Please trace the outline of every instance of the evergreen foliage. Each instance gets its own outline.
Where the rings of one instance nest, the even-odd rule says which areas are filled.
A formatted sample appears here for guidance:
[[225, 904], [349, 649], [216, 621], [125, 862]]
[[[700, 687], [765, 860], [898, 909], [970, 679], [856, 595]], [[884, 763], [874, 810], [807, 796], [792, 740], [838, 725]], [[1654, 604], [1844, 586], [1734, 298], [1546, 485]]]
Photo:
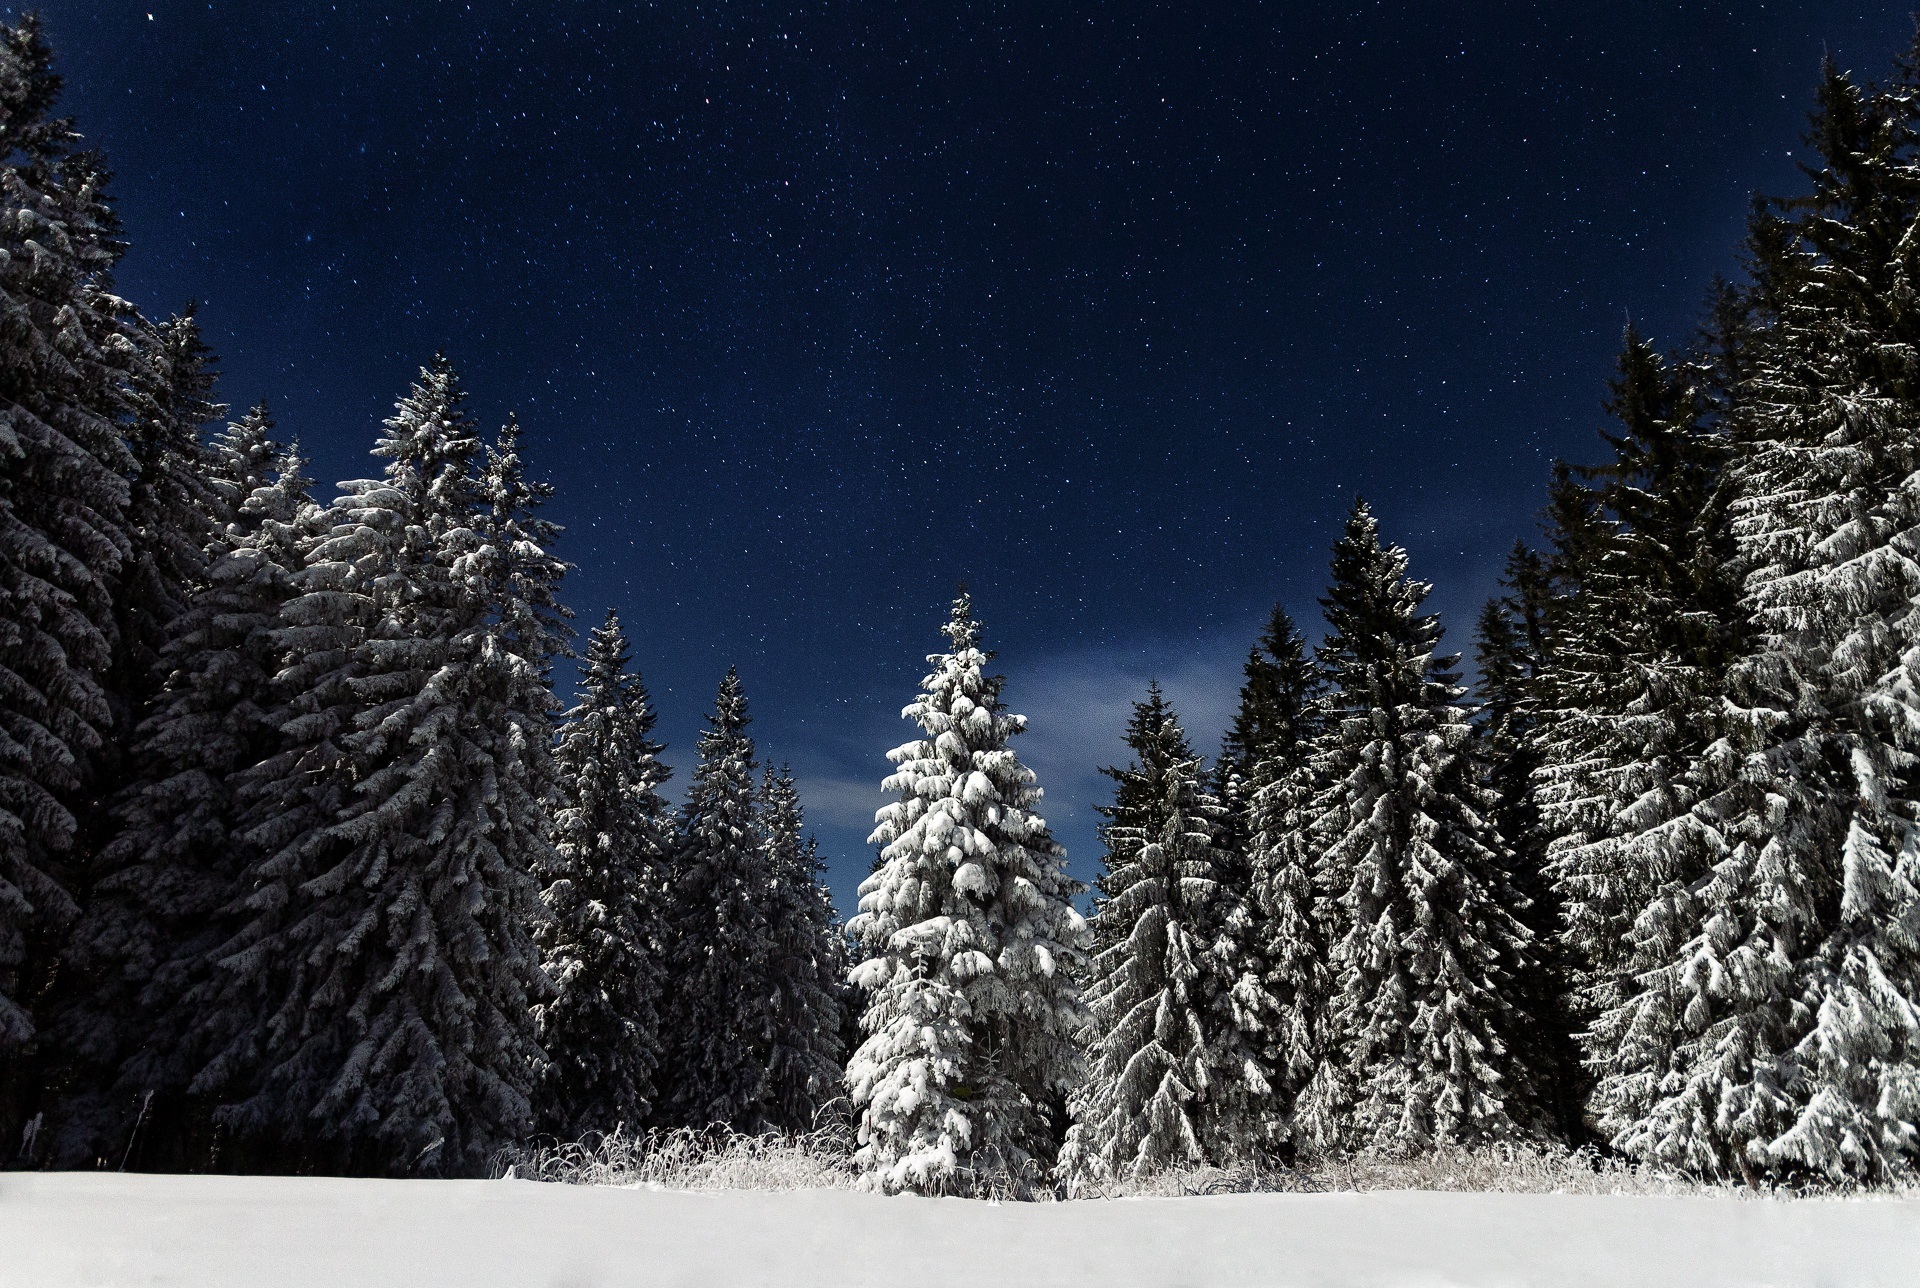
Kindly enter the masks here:
[[478, 483], [479, 444], [451, 366], [437, 358], [398, 405], [374, 451], [388, 460], [382, 479], [349, 482], [304, 550], [297, 595], [283, 608], [283, 749], [241, 776], [252, 859], [241, 878], [247, 922], [219, 951], [225, 986], [202, 1020], [233, 1032], [192, 1089], [224, 1097], [220, 1120], [283, 1164], [421, 1174], [473, 1173], [492, 1149], [531, 1126], [530, 1088], [541, 1063], [529, 1011], [547, 988], [529, 932], [539, 903], [534, 873], [550, 863], [546, 801], [552, 778], [546, 692], [534, 668], [502, 644], [500, 603], [490, 601]]
[[660, 1013], [665, 974], [667, 882], [674, 838], [670, 807], [658, 791], [672, 772], [658, 759], [663, 746], [651, 738], [656, 716], [645, 686], [629, 668], [628, 644], [616, 614], [610, 611], [603, 626], [590, 634], [581, 698], [564, 718], [555, 755], [561, 802], [554, 815], [553, 858], [543, 899], [549, 916], [535, 930], [553, 992], [534, 1009], [537, 1029], [549, 1062], [539, 1104], [542, 1129], [574, 1141], [591, 1132], [644, 1129], [653, 1116], [662, 1040]]
[[1865, 92], [1829, 63], [1811, 133], [1813, 195], [1757, 220], [1751, 251], [1770, 324], [1754, 338], [1754, 373], [1734, 414], [1747, 447], [1738, 462], [1735, 536], [1757, 639], [1733, 670], [1727, 734], [1701, 758], [1701, 775], [1728, 785], [1701, 810], [1726, 848], [1708, 875], [1662, 895], [1635, 927], [1638, 990], [1621, 1006], [1617, 1029], [1656, 1055], [1600, 1086], [1600, 1101], [1628, 1153], [1712, 1175], [1807, 1172], [1872, 1181], [1911, 1174], [1920, 1140], [1920, 872], [1915, 869], [1916, 616], [1920, 579], [1910, 537], [1920, 519], [1915, 372], [1920, 319], [1907, 286], [1920, 266], [1911, 230], [1920, 210], [1915, 131], [1915, 64], [1909, 58], [1889, 91]]
[[[122, 1160], [154, 1163], [184, 1165], [187, 1134], [205, 1134], [204, 1113], [188, 1113], [182, 1095], [208, 1055], [201, 1007], [213, 966], [209, 956], [224, 938], [222, 911], [242, 895], [237, 882], [246, 849], [237, 830], [236, 775], [261, 761], [277, 747], [273, 678], [280, 668], [279, 612], [294, 593], [300, 541], [312, 531], [316, 514], [298, 453], [272, 442], [272, 420], [258, 407], [218, 438], [217, 494], [223, 498], [250, 490], [206, 548], [207, 573], [171, 624], [158, 664], [166, 678], [129, 756], [130, 782], [113, 810], [117, 830], [98, 856], [89, 906], [75, 929], [62, 965], [66, 1003], [57, 1025], [67, 1098], [52, 1156], [66, 1165], [84, 1165], [119, 1147]], [[138, 1141], [123, 1140], [136, 1119], [144, 1119]]]
[[770, 1125], [782, 1131], [803, 1132], [816, 1129], [827, 1106], [841, 1095], [846, 1048], [842, 1040], [848, 964], [844, 935], [821, 877], [823, 869], [815, 839], [802, 836], [804, 816], [796, 783], [787, 767], [775, 772], [769, 765], [763, 779], [760, 811], [770, 884], [766, 903], [769, 926], [768, 987], [774, 991], [774, 1010], [768, 1062]]
[[1315, 735], [1316, 702], [1322, 686], [1304, 640], [1283, 605], [1275, 604], [1265, 627], [1243, 666], [1244, 678], [1235, 717], [1226, 734], [1216, 773], [1219, 797], [1232, 810], [1243, 810], [1258, 787], [1257, 770], [1262, 762], [1278, 759], [1290, 763]]
[[1047, 1162], [1049, 1102], [1072, 1089], [1081, 1073], [1074, 1038], [1088, 1019], [1077, 988], [1086, 928], [1069, 901], [1081, 888], [1064, 873], [1062, 852], [1037, 812], [1041, 791], [1007, 742], [1026, 727], [1024, 717], [1007, 713], [1002, 698], [1003, 678], [985, 672], [991, 655], [979, 647], [981, 628], [963, 591], [945, 628], [951, 652], [931, 655], [922, 694], [903, 711], [926, 735], [888, 753], [897, 770], [883, 785], [900, 798], [880, 811], [872, 841], [882, 847], [882, 864], [861, 886], [860, 914], [849, 924], [868, 956], [852, 973], [869, 1002], [861, 1025], [867, 1037], [850, 1061], [847, 1080], [859, 1121], [857, 1162], [870, 1186], [885, 1191], [951, 1192], [1001, 1169], [1016, 1176]]
[[935, 1194], [1371, 1149], [1400, 1154], [1583, 1132], [1640, 1161], [1747, 1182], [1911, 1183], [1920, 1169], [1920, 44], [1879, 88], [1823, 68], [1804, 196], [1754, 206], [1739, 284], [1717, 282], [1690, 347], [1667, 356], [1629, 325], [1609, 387], [1603, 462], [1553, 467], [1540, 550], [1517, 545], [1476, 625], [1480, 707], [1469, 711], [1422, 584], [1357, 503], [1336, 546], [1317, 651], [1277, 605], [1247, 659], [1237, 710], [1209, 775], [1156, 684], [1136, 706], [1100, 834], [1105, 853], [1089, 928], [1053, 838], [964, 590], [907, 717], [922, 735], [895, 749], [857, 918], [837, 924], [792, 774], [759, 766], [738, 674], [723, 679], [682, 811], [669, 809], [653, 708], [615, 614], [590, 635], [580, 696], [556, 730], [555, 665], [572, 653], [548, 487], [529, 476], [515, 419], [483, 446], [446, 360], [423, 370], [377, 441], [385, 469], [322, 508], [262, 404], [213, 436], [215, 365], [192, 311], [155, 324], [112, 293], [121, 247], [103, 163], [54, 110], [61, 86], [35, 18], [0, 31], [0, 1164], [467, 1176], [532, 1129], [574, 1138], [619, 1127], [805, 1131], [850, 1102], [865, 1185]]
[[1516, 1059], [1513, 1037], [1531, 1019], [1520, 1012], [1512, 985], [1531, 965], [1529, 935], [1515, 914], [1525, 903], [1508, 878], [1506, 848], [1486, 816], [1493, 802], [1476, 775], [1467, 720], [1449, 658], [1437, 656], [1439, 622], [1418, 610], [1430, 588], [1407, 577], [1405, 551], [1381, 546], [1372, 513], [1357, 502], [1334, 550], [1330, 588], [1324, 602], [1329, 631], [1318, 656], [1333, 686], [1329, 709], [1336, 719], [1315, 750], [1315, 774], [1325, 784], [1312, 803], [1307, 827], [1320, 854], [1316, 882], [1325, 899], [1334, 992], [1322, 1039], [1323, 1065], [1304, 1094], [1299, 1116], [1318, 1147], [1370, 1147], [1398, 1153], [1511, 1138], [1537, 1127], [1531, 1075]]
[[714, 710], [696, 745], [697, 762], [682, 819], [670, 897], [671, 952], [667, 993], [668, 1122], [698, 1129], [721, 1126], [748, 1133], [764, 1129], [773, 1114], [768, 1058], [774, 1038], [774, 1001], [769, 973], [771, 947], [767, 903], [769, 872], [756, 801], [757, 766], [745, 694], [736, 671], [730, 668], [719, 687]]
[[1102, 948], [1092, 957], [1083, 990], [1092, 1019], [1086, 1031], [1088, 1077], [1068, 1100], [1073, 1119], [1060, 1160], [1063, 1173], [1097, 1177], [1140, 1176], [1174, 1164], [1242, 1162], [1263, 1134], [1265, 1081], [1252, 1061], [1230, 1003], [1233, 962], [1222, 953], [1224, 923], [1232, 909], [1217, 879], [1224, 809], [1203, 787], [1200, 764], [1156, 683], [1135, 707], [1127, 738], [1137, 758], [1128, 768], [1106, 770], [1117, 781], [1116, 804], [1107, 808], [1107, 865], [1099, 880], [1103, 898], [1091, 928]]
[[1169, 764], [1197, 761], [1193, 748], [1172, 707], [1156, 681], [1150, 683], [1146, 699], [1135, 702], [1125, 735], [1126, 745], [1134, 752], [1135, 762], [1127, 767], [1102, 766], [1101, 773], [1115, 781], [1113, 803], [1093, 806], [1103, 821], [1098, 830], [1103, 848], [1100, 871], [1093, 880], [1092, 915], [1087, 919], [1090, 960], [1130, 934], [1131, 925], [1102, 915], [1113, 894], [1110, 882], [1134, 862], [1141, 836], [1155, 834], [1164, 820], [1165, 802], [1161, 778]]
[[143, 359], [133, 371], [133, 412], [126, 433], [134, 464], [125, 524], [131, 552], [114, 589], [117, 652], [112, 685], [117, 727], [128, 731], [138, 725], [164, 678], [160, 658], [172, 623], [206, 575], [209, 544], [216, 530], [236, 517], [214, 487], [216, 449], [203, 438], [204, 428], [227, 411], [211, 400], [217, 373], [191, 308], [181, 316], [141, 328]]
[[[1722, 469], [1726, 440], [1700, 424], [1702, 398], [1683, 370], [1673, 369], [1629, 327], [1608, 406], [1623, 431], [1605, 436], [1615, 455], [1609, 465], [1584, 471], [1592, 481], [1573, 592], [1551, 606], [1553, 647], [1544, 676], [1536, 677], [1531, 757], [1540, 763], [1536, 801], [1565, 928], [1562, 939], [1577, 1014], [1589, 1023], [1618, 1003], [1629, 982], [1629, 929], [1663, 884], [1697, 879], [1711, 849], [1688, 817], [1700, 791], [1687, 777], [1691, 760], [1711, 739], [1733, 636], [1734, 592], [1726, 567], [1731, 551]], [[1603, 1071], [1617, 1046], [1598, 1032], [1588, 1049], [1588, 1060]]]
[[1509, 554], [1501, 585], [1506, 593], [1485, 603], [1476, 625], [1476, 663], [1480, 676], [1477, 751], [1494, 798], [1490, 817], [1508, 848], [1511, 879], [1526, 903], [1517, 913], [1531, 936], [1535, 966], [1516, 982], [1525, 1012], [1535, 1021], [1515, 1036], [1520, 1059], [1537, 1072], [1545, 1107], [1561, 1136], [1578, 1140], [1585, 1134], [1586, 1075], [1567, 1002], [1560, 894], [1548, 870], [1548, 838], [1539, 807], [1541, 705], [1551, 674], [1552, 644], [1556, 610], [1552, 575], [1545, 559], [1521, 542]]
[[137, 357], [126, 305], [111, 295], [110, 273], [122, 253], [99, 159], [83, 151], [72, 121], [51, 115], [61, 87], [37, 18], [0, 28], [0, 1059], [0, 1133], [14, 1140], [27, 1090], [19, 1085], [36, 1025], [31, 1010], [64, 930], [77, 913], [70, 868], [77, 823], [71, 810], [106, 739], [113, 718], [105, 685], [115, 646], [113, 587], [131, 551], [125, 524], [133, 462], [118, 423], [130, 408], [130, 374]]
[[[550, 553], [560, 527], [538, 513], [554, 491], [550, 485], [527, 478], [520, 452], [518, 419], [510, 416], [487, 449], [479, 480], [477, 529], [482, 543], [461, 571], [476, 580], [493, 617], [493, 632], [501, 646], [532, 669], [521, 673], [521, 683], [529, 701], [539, 702], [537, 686], [550, 686], [552, 660], [568, 654], [571, 612], [559, 601], [559, 586], [570, 566]], [[546, 708], [557, 711], [558, 703], [548, 699]]]
[[1316, 1064], [1314, 1028], [1324, 1005], [1324, 947], [1314, 914], [1311, 849], [1304, 835], [1301, 808], [1313, 795], [1309, 752], [1323, 727], [1323, 679], [1291, 617], [1277, 604], [1259, 643], [1247, 662], [1239, 712], [1227, 738], [1221, 762], [1239, 766], [1221, 776], [1231, 825], [1221, 862], [1221, 881], [1228, 903], [1216, 954], [1229, 960], [1230, 1001], [1240, 1028], [1254, 1055], [1265, 1102], [1258, 1115], [1262, 1149], [1280, 1148], [1290, 1135], [1288, 1120], [1293, 1101]]

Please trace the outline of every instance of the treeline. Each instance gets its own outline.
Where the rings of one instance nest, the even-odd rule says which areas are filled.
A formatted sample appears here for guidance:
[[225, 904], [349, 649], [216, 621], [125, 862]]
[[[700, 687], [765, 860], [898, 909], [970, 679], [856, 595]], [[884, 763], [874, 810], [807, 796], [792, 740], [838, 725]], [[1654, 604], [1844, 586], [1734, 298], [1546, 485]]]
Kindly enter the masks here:
[[1540, 542], [1517, 547], [1478, 624], [1472, 697], [1403, 552], [1357, 502], [1334, 549], [1317, 646], [1278, 609], [1249, 659], [1239, 712], [1210, 766], [1156, 689], [1135, 707], [1088, 919], [1052, 838], [969, 599], [956, 599], [872, 836], [881, 853], [844, 938], [827, 902], [792, 777], [760, 762], [738, 676], [723, 680], [683, 807], [668, 805], [652, 708], [616, 618], [588, 635], [578, 702], [562, 712], [553, 677], [573, 648], [550, 525], [511, 420], [484, 441], [444, 359], [423, 370], [377, 438], [381, 477], [345, 482], [324, 506], [262, 406], [221, 427], [213, 361], [190, 314], [155, 323], [111, 292], [121, 245], [100, 163], [58, 117], [48, 51], [31, 19], [0, 33], [0, 1153], [15, 1164], [466, 1175], [515, 1140], [663, 1126], [805, 1130], [846, 1096], [868, 1182], [882, 1190], [967, 1191], [1002, 1174], [1033, 1182], [1349, 1153], [1562, 1140], [1721, 1180], [1878, 1182], [1911, 1177], [1920, 1145], [1920, 222], [1920, 50], [1879, 87], [1824, 70], [1802, 196], [1755, 204], [1742, 281], [1716, 288], [1698, 337], [1670, 354], [1629, 330], [1610, 392], [1603, 461], [1555, 469]]
[[738, 676], [723, 680], [683, 809], [668, 806], [652, 708], [614, 616], [590, 635], [578, 705], [561, 714], [553, 668], [572, 652], [544, 486], [528, 475], [512, 419], [484, 443], [447, 361], [425, 368], [377, 437], [380, 477], [344, 482], [329, 505], [314, 502], [302, 460], [261, 405], [216, 432], [215, 364], [190, 313], [155, 323], [111, 292], [122, 246], [98, 160], [53, 110], [60, 86], [36, 22], [0, 29], [0, 731], [0, 1161], [23, 1165], [455, 1175], [481, 1172], [493, 1150], [528, 1136], [682, 1125], [801, 1131], [840, 1093], [847, 1005], [845, 950], [791, 775], [759, 763]]
[[1554, 469], [1540, 543], [1512, 550], [1501, 595], [1477, 619], [1478, 698], [1470, 700], [1406, 559], [1357, 503], [1334, 550], [1318, 648], [1278, 609], [1248, 663], [1239, 712], [1215, 765], [1205, 766], [1157, 688], [1137, 704], [1104, 833], [1105, 859], [1087, 931], [1072, 926], [1052, 843], [1029, 813], [1034, 791], [1004, 746], [1011, 731], [963, 602], [914, 715], [928, 739], [895, 751], [902, 802], [882, 816], [883, 865], [865, 885], [854, 929], [870, 958], [854, 976], [872, 999], [848, 1081], [861, 1115], [861, 1164], [881, 1188], [960, 1189], [1001, 1168], [1097, 1178], [1170, 1166], [1540, 1140], [1595, 1145], [1659, 1167], [1751, 1184], [1911, 1179], [1920, 1149], [1920, 44], [1880, 87], [1823, 69], [1802, 196], [1754, 204], [1741, 283], [1716, 286], [1698, 337], [1669, 355], [1629, 328], [1610, 391], [1603, 462]]

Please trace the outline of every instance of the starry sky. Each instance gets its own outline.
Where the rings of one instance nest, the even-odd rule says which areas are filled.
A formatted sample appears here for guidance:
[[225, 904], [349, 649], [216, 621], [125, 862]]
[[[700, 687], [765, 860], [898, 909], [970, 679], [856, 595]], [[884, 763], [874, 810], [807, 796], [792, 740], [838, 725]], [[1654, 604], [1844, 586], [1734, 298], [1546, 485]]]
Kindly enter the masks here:
[[1731, 274], [1750, 194], [1797, 191], [1796, 152], [1823, 52], [1871, 79], [1908, 40], [1910, 2], [1657, 4], [851, 3], [324, 2], [40, 0], [79, 129], [108, 155], [129, 242], [118, 289], [155, 315], [195, 300], [236, 407], [266, 397], [324, 481], [367, 475], [376, 423], [436, 349], [452, 356], [488, 426], [517, 410], [533, 468], [555, 484], [569, 599], [584, 628], [614, 606], [626, 621], [683, 789], [694, 737], [725, 667], [741, 668], [763, 750], [794, 765], [843, 912], [872, 857], [863, 837], [955, 582], [967, 581], [1029, 732], [1020, 744], [1078, 876], [1097, 870], [1093, 824], [1130, 702], [1157, 676], [1210, 751], [1230, 711], [1245, 650], [1276, 599], [1313, 631], [1329, 543], [1358, 492], [1428, 580], [1458, 650], [1511, 542], [1531, 532], [1552, 458], [1592, 456], [1609, 363], [1628, 317], [1665, 344], [1684, 339], [1715, 273]]

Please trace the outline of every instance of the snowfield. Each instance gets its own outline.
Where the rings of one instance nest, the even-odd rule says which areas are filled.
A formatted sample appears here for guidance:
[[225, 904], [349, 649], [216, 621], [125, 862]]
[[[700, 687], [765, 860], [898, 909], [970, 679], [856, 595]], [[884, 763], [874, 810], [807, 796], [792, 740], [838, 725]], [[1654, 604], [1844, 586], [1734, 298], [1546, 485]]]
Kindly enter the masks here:
[[613, 1288], [618, 1285], [936, 1286], [1093, 1285], [1395, 1285], [1585, 1285], [1630, 1288], [1784, 1285], [1911, 1286], [1920, 1281], [1920, 1200], [1827, 1200], [1400, 1192], [1242, 1195], [999, 1205], [959, 1199], [887, 1198], [845, 1191], [689, 1192], [498, 1181], [414, 1181], [52, 1173], [0, 1175], [0, 1281], [23, 1288], [184, 1285], [200, 1288], [424, 1288], [441, 1284], [472, 1288]]

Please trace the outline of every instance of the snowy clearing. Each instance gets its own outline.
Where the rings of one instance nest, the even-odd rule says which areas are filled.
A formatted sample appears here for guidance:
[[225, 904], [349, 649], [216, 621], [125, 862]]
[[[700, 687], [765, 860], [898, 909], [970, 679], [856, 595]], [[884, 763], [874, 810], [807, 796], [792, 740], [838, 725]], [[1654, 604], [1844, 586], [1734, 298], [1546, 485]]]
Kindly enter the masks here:
[[617, 1285], [935, 1286], [1088, 1285], [1585, 1285], [1638, 1288], [1779, 1285], [1911, 1286], [1920, 1260], [1920, 1202], [1908, 1199], [1779, 1201], [1746, 1198], [1414, 1193], [1267, 1194], [1002, 1205], [955, 1199], [885, 1198], [852, 1192], [682, 1192], [498, 1181], [414, 1181], [56, 1173], [0, 1175], [0, 1263], [7, 1283], [49, 1288], [178, 1284], [212, 1288], [460, 1285], [464, 1288], [613, 1288]]

